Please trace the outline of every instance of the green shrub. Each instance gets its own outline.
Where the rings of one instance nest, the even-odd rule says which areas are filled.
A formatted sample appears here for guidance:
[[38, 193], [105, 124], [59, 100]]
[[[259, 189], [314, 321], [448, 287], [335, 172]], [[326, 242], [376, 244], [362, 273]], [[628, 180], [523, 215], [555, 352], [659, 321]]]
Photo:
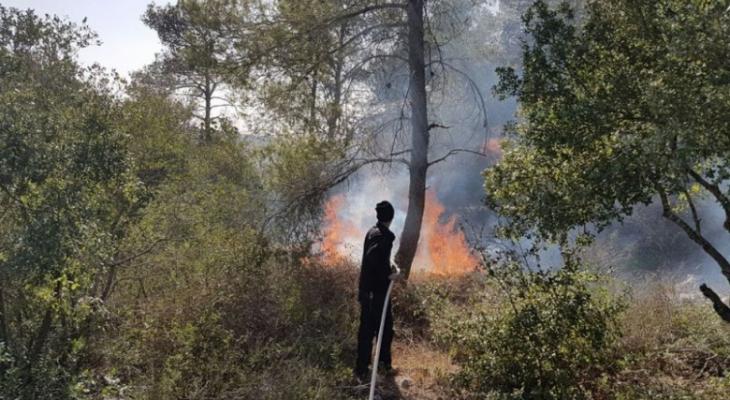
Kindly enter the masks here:
[[469, 274], [460, 276], [413, 275], [407, 285], [396, 285], [393, 292], [394, 322], [399, 340], [411, 341], [432, 339], [433, 331], [433, 322], [440, 319], [442, 315], [452, 309], [460, 307], [474, 300], [475, 295], [486, 293], [486, 288], [481, 274]]
[[246, 274], [230, 275], [209, 275], [208, 285], [217, 288], [215, 292], [206, 292], [202, 281], [179, 282], [173, 290], [149, 294], [144, 307], [139, 309], [117, 309], [118, 317], [112, 330], [117, 336], [103, 345], [106, 368], [98, 368], [85, 390], [100, 399], [102, 391], [118, 393], [109, 380], [127, 395], [120, 398], [151, 399], [326, 399], [347, 398], [340, 387], [350, 379], [355, 350], [357, 270], [348, 265], [324, 267], [311, 262], [304, 266], [284, 256], [270, 255], [266, 260]]
[[450, 345], [455, 360], [462, 368], [452, 379], [456, 388], [466, 397], [478, 397], [536, 399], [578, 399], [588, 397], [591, 385], [603, 374], [610, 371], [615, 365], [614, 348], [619, 331], [616, 317], [622, 308], [622, 303], [594, 284], [599, 276], [583, 271], [576, 263], [569, 263], [562, 270], [546, 272], [529, 272], [514, 264], [491, 271], [489, 280], [503, 292], [503, 296], [486, 298], [459, 313], [453, 313], [441, 323], [438, 339]]

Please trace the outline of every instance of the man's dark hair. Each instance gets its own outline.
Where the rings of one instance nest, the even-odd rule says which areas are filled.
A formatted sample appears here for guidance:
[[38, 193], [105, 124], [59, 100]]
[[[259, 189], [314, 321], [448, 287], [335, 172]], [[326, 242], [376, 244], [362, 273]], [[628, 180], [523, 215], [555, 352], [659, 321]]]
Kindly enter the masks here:
[[388, 222], [393, 220], [395, 211], [392, 205], [387, 201], [382, 201], [376, 205], [377, 220], [381, 222]]

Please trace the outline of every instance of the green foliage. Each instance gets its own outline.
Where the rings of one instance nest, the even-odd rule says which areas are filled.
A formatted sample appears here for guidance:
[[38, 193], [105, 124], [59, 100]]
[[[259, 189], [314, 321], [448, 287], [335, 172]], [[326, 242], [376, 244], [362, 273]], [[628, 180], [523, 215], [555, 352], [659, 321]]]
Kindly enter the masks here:
[[99, 302], [100, 283], [97, 278], [111, 257], [122, 212], [114, 206], [125, 202], [134, 210], [135, 187], [131, 179], [124, 135], [117, 128], [120, 104], [108, 91], [108, 79], [95, 69], [80, 70], [73, 55], [96, 39], [86, 26], [78, 26], [55, 17], [38, 17], [32, 12], [0, 7], [0, 161], [0, 207], [2, 211], [0, 249], [0, 338], [7, 356], [0, 371], [0, 386], [6, 396], [41, 399], [70, 397], [69, 387], [86, 353], [85, 337], [95, 328]]
[[[509, 219], [503, 233], [515, 239], [525, 234], [569, 245], [568, 233], [582, 228], [584, 232], [576, 241], [579, 246], [588, 243], [596, 232], [632, 213], [635, 205], [660, 200], [662, 214], [718, 264], [724, 275], [730, 279], [730, 261], [707, 237], [697, 200], [701, 195], [709, 198], [725, 212], [724, 229], [730, 233], [730, 189], [726, 183], [730, 177], [730, 76], [726, 61], [730, 55], [730, 15], [724, 2], [661, 0], [625, 1], [592, 1], [587, 4], [585, 18], [577, 24], [567, 4], [554, 9], [539, 0], [522, 16], [528, 37], [523, 46], [523, 71], [519, 78], [512, 68], [499, 68], [500, 82], [495, 89], [502, 96], [513, 95], [519, 97], [521, 122], [510, 127], [511, 141], [504, 146], [504, 160], [487, 172], [485, 186], [491, 206]], [[713, 303], [713, 307], [722, 318], [730, 322], [730, 309], [706, 284], [700, 288]]]
[[490, 281], [502, 291], [498, 297], [485, 298], [459, 313], [454, 313], [440, 323], [438, 338], [450, 346], [455, 360], [461, 367], [453, 381], [465, 397], [482, 398], [487, 395], [526, 399], [555, 399], [588, 398], [593, 381], [615, 368], [615, 347], [619, 332], [617, 317], [622, 307], [621, 302], [599, 287], [598, 276], [584, 271], [576, 264], [570, 263], [560, 271], [540, 272], [529, 272], [516, 265], [507, 265], [491, 271]]
[[158, 57], [155, 63], [147, 67], [146, 72], [141, 75], [159, 85], [166, 86], [168, 90], [188, 96], [201, 112], [193, 114], [201, 122], [200, 139], [208, 144], [214, 139], [215, 123], [221, 123], [222, 119], [213, 113], [214, 101], [222, 99], [221, 90], [234, 74], [239, 79], [246, 74], [238, 69], [246, 69], [234, 50], [245, 45], [236, 41], [236, 35], [242, 28], [239, 24], [246, 8], [246, 2], [240, 1], [235, 2], [215, 0], [181, 0], [173, 4], [160, 6], [150, 3], [142, 19], [147, 26], [156, 31], [165, 49]]
[[214, 71], [220, 70], [221, 64], [228, 48], [228, 31], [234, 27], [232, 23], [235, 17], [231, 12], [235, 9], [230, 2], [218, 1], [203, 2], [194, 0], [183, 0], [173, 4], [160, 6], [150, 3], [143, 17], [143, 22], [157, 32], [163, 44], [168, 47], [169, 52], [166, 56], [165, 62], [170, 66], [169, 73], [188, 74], [200, 74], [206, 70]]
[[[172, 399], [183, 397], [194, 399], [211, 398], [322, 399], [343, 398], [333, 387], [348, 378], [354, 350], [355, 308], [355, 271], [338, 268], [325, 269], [315, 265], [303, 267], [287, 258], [272, 258], [254, 268], [218, 276], [209, 275], [204, 279], [190, 276], [184, 281], [178, 280], [173, 287], [146, 285], [147, 295], [140, 308], [126, 307], [116, 309], [120, 313], [114, 331], [114, 339], [104, 346], [104, 356], [110, 369], [102, 372], [120, 379], [135, 398]], [[177, 260], [181, 263], [195, 262], [196, 255], [188, 254]], [[133, 291], [128, 294], [122, 292], [124, 303], [129, 304], [137, 294]], [[152, 285], [153, 281], [148, 275], [144, 282]], [[215, 287], [215, 291], [206, 291], [206, 285]], [[184, 268], [176, 268], [177, 273], [185, 273]], [[158, 266], [167, 269], [165, 265], [158, 262]]]
[[449, 277], [430, 276], [426, 278], [415, 276], [410, 279], [407, 286], [395, 286], [393, 297], [393, 307], [398, 310], [394, 317], [394, 321], [399, 337], [407, 341], [423, 341], [434, 342], [434, 336], [450, 318], [462, 312], [464, 308], [469, 308], [471, 304], [494, 296], [492, 288], [479, 273], [471, 275]]
[[274, 236], [286, 242], [294, 241], [299, 243], [312, 238], [313, 233], [319, 232], [318, 218], [322, 211], [322, 206], [327, 190], [348, 177], [356, 169], [355, 164], [346, 154], [346, 147], [343, 142], [326, 138], [313, 134], [287, 135], [274, 138], [258, 152], [262, 173], [265, 192], [269, 195], [270, 212], [276, 221]]
[[519, 97], [521, 122], [512, 129], [513, 138], [505, 147], [504, 159], [486, 174], [486, 188], [496, 209], [512, 219], [514, 234], [536, 228], [544, 237], [557, 238], [572, 228], [592, 223], [600, 227], [631, 213], [633, 204], [650, 202], [654, 194], [684, 194], [691, 185], [690, 170], [703, 174], [711, 184], [727, 180], [730, 145], [728, 74], [725, 62], [730, 54], [727, 5], [716, 2], [700, 6], [699, 2], [666, 0], [648, 1], [590, 2], [586, 7], [586, 18], [578, 25], [568, 7], [551, 9], [542, 1], [536, 2], [524, 16], [528, 40], [523, 47], [523, 70], [519, 78], [511, 68], [498, 69], [502, 80], [495, 90], [502, 95], [515, 95]]
[[[113, 339], [95, 346], [96, 355], [105, 361], [105, 367], [96, 369], [86, 391], [97, 394], [111, 390], [104, 377], [110, 377], [139, 398], [163, 399], [190, 398], [337, 398], [332, 386], [348, 375], [352, 350], [354, 294], [342, 295], [347, 287], [356, 288], [353, 274], [329, 273], [313, 265], [303, 268], [297, 257], [288, 257], [289, 251], [276, 250], [277, 237], [270, 238], [265, 228], [271, 205], [264, 203], [271, 192], [264, 184], [256, 164], [257, 154], [239, 139], [222, 140], [203, 146], [188, 145], [183, 136], [170, 144], [180, 143], [184, 155], [181, 159], [162, 157], [166, 172], [154, 187], [153, 195], [122, 243], [123, 253], [131, 255], [130, 260], [119, 273], [110, 305], [109, 331]], [[176, 155], [177, 146], [158, 148], [163, 154]], [[136, 146], [150, 145], [157, 149], [158, 141], [142, 141]], [[325, 286], [333, 292], [326, 296], [321, 284], [331, 282]]]
[[281, 126], [288, 130], [349, 141], [354, 133], [357, 117], [344, 112], [345, 106], [352, 102], [351, 87], [364, 80], [364, 69], [360, 62], [364, 47], [359, 42], [377, 34], [377, 29], [369, 29], [355, 18], [341, 18], [345, 9], [356, 9], [367, 6], [367, 1], [357, 0], [344, 3], [331, 0], [282, 0], [271, 3], [260, 3], [261, 10], [251, 14], [250, 23], [254, 28], [247, 38], [248, 55], [252, 61], [253, 74], [260, 79], [251, 80], [251, 96], [265, 108], [271, 119], [268, 123]]
[[191, 110], [181, 104], [170, 99], [165, 92], [160, 92], [135, 82], [127, 87], [127, 92], [130, 96], [122, 105], [119, 127], [127, 137], [126, 146], [133, 161], [132, 168], [139, 181], [149, 189], [153, 189], [168, 178], [184, 173], [186, 169], [188, 153], [193, 152], [194, 132], [189, 122]]

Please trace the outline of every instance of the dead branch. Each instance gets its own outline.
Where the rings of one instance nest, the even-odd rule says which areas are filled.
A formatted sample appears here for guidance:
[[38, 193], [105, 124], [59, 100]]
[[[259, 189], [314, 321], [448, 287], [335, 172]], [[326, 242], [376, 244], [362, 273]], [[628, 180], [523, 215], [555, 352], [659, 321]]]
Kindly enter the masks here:
[[719, 316], [725, 321], [730, 323], [730, 308], [724, 303], [716, 292], [715, 292], [705, 284], [700, 285], [700, 290], [703, 294], [707, 298], [712, 301], [714, 309]]
[[480, 110], [484, 118], [483, 125], [485, 128], [488, 126], [487, 109], [485, 100], [483, 95], [476, 82], [465, 72], [455, 67], [451, 64], [441, 59], [440, 63], [444, 66], [450, 69], [465, 78], [467, 82], [471, 88], [474, 95], [477, 99], [479, 104]]
[[375, 11], [387, 9], [406, 9], [407, 5], [403, 3], [384, 3], [382, 4], [366, 6], [357, 10], [351, 11], [338, 16], [333, 17], [329, 20], [329, 24], [337, 23], [342, 21], [356, 17], [361, 15]]
[[447, 129], [451, 129], [449, 128], [451, 127], [436, 123], [432, 123], [427, 127], [427, 131], [431, 131], [431, 130], [436, 128]]
[[444, 161], [449, 157], [455, 154], [460, 153], [468, 153], [478, 155], [484, 157], [488, 157], [488, 154], [473, 150], [465, 149], [452, 149], [443, 156], [435, 159], [427, 164], [429, 167], [437, 163]]

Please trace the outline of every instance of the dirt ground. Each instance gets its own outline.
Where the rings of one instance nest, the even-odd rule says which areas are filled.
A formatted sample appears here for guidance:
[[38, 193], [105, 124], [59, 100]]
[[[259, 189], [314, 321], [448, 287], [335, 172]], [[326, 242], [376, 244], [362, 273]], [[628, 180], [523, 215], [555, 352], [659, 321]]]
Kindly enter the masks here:
[[[376, 391], [376, 399], [387, 400], [444, 400], [451, 397], [442, 389], [448, 374], [456, 370], [448, 355], [420, 343], [408, 343], [395, 341], [393, 345], [393, 363], [398, 372], [396, 376], [390, 377], [378, 376]], [[357, 390], [366, 397], [369, 387], [365, 385]]]

